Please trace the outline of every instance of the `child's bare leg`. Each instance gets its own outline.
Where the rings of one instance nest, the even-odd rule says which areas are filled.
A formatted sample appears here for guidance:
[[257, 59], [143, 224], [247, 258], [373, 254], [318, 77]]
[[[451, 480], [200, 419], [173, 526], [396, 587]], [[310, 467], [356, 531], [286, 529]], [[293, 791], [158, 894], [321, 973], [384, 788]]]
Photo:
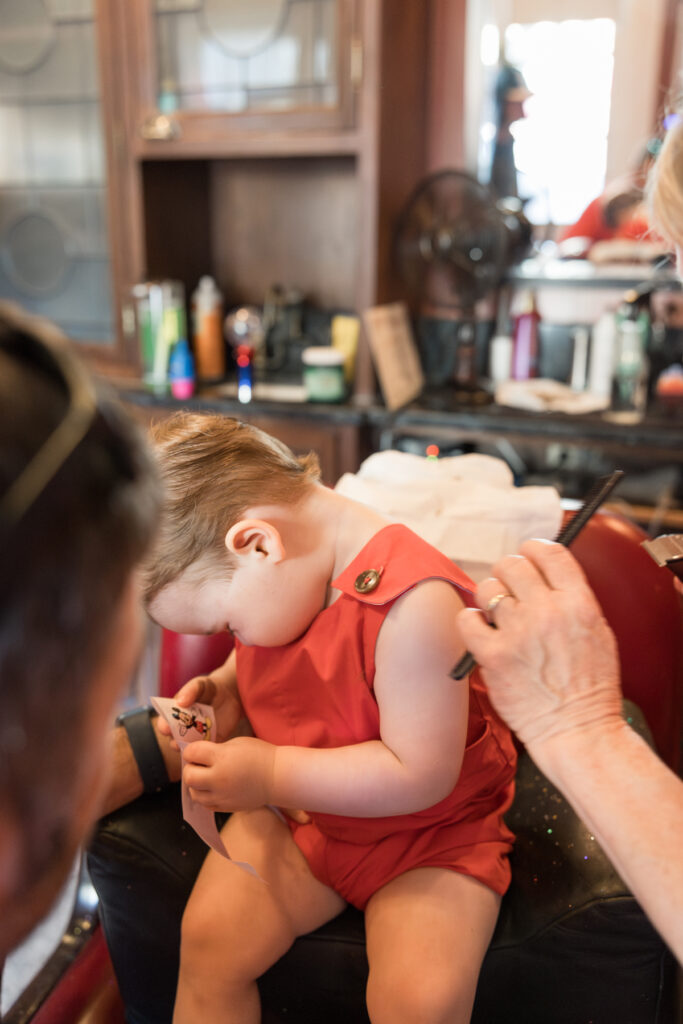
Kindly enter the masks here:
[[173, 1024], [256, 1024], [260, 1019], [260, 1002], [255, 980], [287, 951], [297, 936], [310, 931], [337, 915], [346, 905], [338, 895], [313, 877], [287, 826], [266, 808], [233, 814], [222, 832], [231, 857], [251, 864], [268, 885], [210, 851], [195, 884], [183, 918], [180, 969]]
[[367, 994], [368, 1011], [373, 1024], [465, 1024], [469, 1022], [481, 963], [491, 938], [499, 910], [500, 897], [482, 884], [468, 876], [440, 868], [421, 868], [406, 873], [383, 887], [371, 898], [366, 911], [367, 948], [370, 970]]

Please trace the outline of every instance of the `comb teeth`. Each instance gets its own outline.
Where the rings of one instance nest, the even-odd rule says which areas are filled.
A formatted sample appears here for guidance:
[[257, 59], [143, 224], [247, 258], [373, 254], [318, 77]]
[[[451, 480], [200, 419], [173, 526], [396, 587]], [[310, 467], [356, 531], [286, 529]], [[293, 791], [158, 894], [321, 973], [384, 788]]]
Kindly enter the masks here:
[[615, 470], [614, 472], [597, 480], [587, 494], [582, 506], [556, 536], [555, 541], [568, 547], [583, 528], [594, 513], [603, 503], [624, 475], [622, 470]]

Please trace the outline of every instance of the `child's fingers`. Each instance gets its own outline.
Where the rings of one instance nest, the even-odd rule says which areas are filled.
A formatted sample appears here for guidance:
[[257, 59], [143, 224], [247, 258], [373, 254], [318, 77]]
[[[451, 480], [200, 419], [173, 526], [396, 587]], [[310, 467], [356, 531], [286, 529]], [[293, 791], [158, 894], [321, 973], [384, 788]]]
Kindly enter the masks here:
[[204, 766], [190, 765], [185, 765], [183, 772], [183, 781], [192, 792], [203, 793], [212, 792], [212, 788], [209, 783], [208, 774]]
[[212, 793], [208, 791], [204, 792], [193, 787], [189, 787], [189, 793], [194, 803], [199, 804], [213, 811], [218, 811], [222, 809], [217, 806]]
[[310, 815], [304, 810], [288, 808], [279, 808], [283, 814], [300, 824], [307, 824], [312, 820]]
[[213, 765], [216, 757], [217, 744], [201, 740], [198, 740], [187, 745], [184, 750], [183, 755], [183, 759], [186, 764], [200, 765], [206, 767]]
[[211, 704], [215, 698], [216, 692], [215, 682], [208, 676], [197, 676], [185, 683], [176, 694], [174, 699], [181, 707], [188, 707], [192, 704], [198, 702]]

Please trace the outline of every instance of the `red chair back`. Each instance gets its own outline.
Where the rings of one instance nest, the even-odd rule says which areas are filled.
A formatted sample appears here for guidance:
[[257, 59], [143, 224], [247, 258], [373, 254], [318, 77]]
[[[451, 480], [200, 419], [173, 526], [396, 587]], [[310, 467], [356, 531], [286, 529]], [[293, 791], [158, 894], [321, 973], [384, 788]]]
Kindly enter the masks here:
[[680, 598], [673, 585], [673, 577], [667, 570], [659, 567], [640, 545], [648, 536], [631, 521], [615, 513], [599, 512], [587, 525], [570, 549], [580, 563], [610, 625], [616, 636], [619, 648], [623, 695], [640, 707], [650, 727], [658, 753], [669, 766], [676, 770], [679, 763], [683, 698], [683, 634]]
[[233, 639], [228, 632], [215, 634], [210, 636], [181, 634], [163, 628], [161, 642], [160, 671], [160, 683], [159, 692], [161, 696], [173, 697], [182, 685], [194, 676], [207, 674], [225, 661], [233, 647]]

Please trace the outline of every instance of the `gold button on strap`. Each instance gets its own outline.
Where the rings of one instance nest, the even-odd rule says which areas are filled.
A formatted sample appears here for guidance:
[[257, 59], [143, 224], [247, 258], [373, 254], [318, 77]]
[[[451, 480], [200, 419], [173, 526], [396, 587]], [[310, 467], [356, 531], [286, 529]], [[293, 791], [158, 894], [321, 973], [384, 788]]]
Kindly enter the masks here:
[[376, 589], [379, 583], [383, 570], [380, 568], [379, 570], [371, 569], [361, 572], [356, 578], [354, 584], [355, 590], [359, 593], [363, 594], [372, 592]]

